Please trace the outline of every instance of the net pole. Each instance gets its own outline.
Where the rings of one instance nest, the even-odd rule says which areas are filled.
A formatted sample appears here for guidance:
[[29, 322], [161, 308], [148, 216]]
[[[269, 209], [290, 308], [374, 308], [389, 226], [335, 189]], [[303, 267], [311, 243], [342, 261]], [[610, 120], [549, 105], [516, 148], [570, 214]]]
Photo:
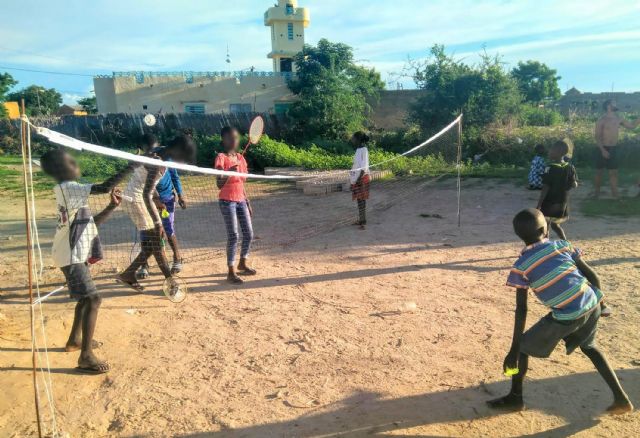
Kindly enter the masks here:
[[38, 437], [42, 438], [42, 431], [37, 379], [37, 366], [34, 312], [33, 277], [33, 253], [31, 231], [31, 213], [28, 200], [29, 199], [27, 151], [26, 129], [30, 129], [24, 119], [26, 115], [24, 99], [21, 99], [21, 111], [22, 115], [21, 124], [21, 147], [23, 166], [23, 184], [25, 200], [25, 217], [27, 248], [28, 284], [29, 297], [32, 358], [32, 373], [34, 393], [34, 400], [37, 423]]
[[461, 171], [462, 149], [462, 116], [461, 114], [458, 124], [458, 133], [457, 156], [457, 210], [458, 228], [462, 227], [461, 226]]

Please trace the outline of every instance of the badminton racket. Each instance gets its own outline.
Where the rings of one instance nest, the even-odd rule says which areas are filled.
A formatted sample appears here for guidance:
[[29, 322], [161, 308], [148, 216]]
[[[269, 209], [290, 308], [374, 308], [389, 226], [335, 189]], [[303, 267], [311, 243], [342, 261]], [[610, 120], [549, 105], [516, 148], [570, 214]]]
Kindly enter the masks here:
[[263, 134], [264, 128], [264, 119], [260, 116], [256, 116], [252, 121], [249, 130], [248, 137], [248, 141], [242, 153], [244, 157], [250, 146], [258, 143], [260, 139]]

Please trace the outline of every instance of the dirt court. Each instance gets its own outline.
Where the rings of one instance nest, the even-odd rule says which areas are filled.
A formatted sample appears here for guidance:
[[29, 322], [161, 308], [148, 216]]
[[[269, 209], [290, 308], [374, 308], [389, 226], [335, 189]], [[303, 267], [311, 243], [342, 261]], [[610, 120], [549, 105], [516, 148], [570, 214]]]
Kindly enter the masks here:
[[[463, 187], [463, 227], [455, 228], [453, 180], [440, 182], [386, 210], [371, 213], [367, 231], [344, 227], [283, 248], [263, 249], [253, 257], [260, 274], [241, 287], [229, 287], [224, 280], [225, 260], [221, 256], [186, 267], [191, 296], [182, 304], [173, 305], [159, 293], [160, 277], [153, 277], [147, 292], [137, 296], [115, 285], [105, 274], [97, 277], [104, 299], [95, 337], [104, 344], [96, 353], [110, 362], [113, 371], [100, 377], [75, 373], [77, 354], [61, 352], [71, 324], [73, 303], [62, 293], [44, 305], [57, 417], [59, 428], [72, 437], [136, 436], [287, 437], [369, 436], [456, 437], [638, 437], [640, 413], [616, 417], [599, 417], [613, 399], [587, 359], [579, 353], [567, 357], [560, 346], [548, 361], [532, 360], [526, 390], [527, 411], [505, 414], [489, 410], [483, 402], [509, 389], [500, 367], [511, 342], [515, 293], [504, 285], [509, 268], [522, 247], [511, 232], [511, 218], [518, 209], [534, 205], [537, 194], [520, 189], [513, 181], [466, 180]], [[611, 360], [634, 404], [640, 407], [640, 289], [640, 232], [638, 219], [589, 218], [579, 215], [577, 205], [566, 232], [600, 273], [614, 316], [602, 322], [598, 341]], [[20, 199], [5, 201], [0, 220], [0, 353], [0, 437], [35, 435], [27, 295], [25, 289], [25, 248]], [[528, 326], [545, 314], [545, 309], [531, 298]], [[53, 233], [52, 220], [40, 223], [45, 248]], [[41, 200], [41, 212], [51, 218], [51, 201]], [[574, 195], [574, 206], [589, 191], [584, 186]], [[268, 235], [270, 230], [256, 227], [257, 234]], [[444, 219], [419, 216], [440, 213]]]

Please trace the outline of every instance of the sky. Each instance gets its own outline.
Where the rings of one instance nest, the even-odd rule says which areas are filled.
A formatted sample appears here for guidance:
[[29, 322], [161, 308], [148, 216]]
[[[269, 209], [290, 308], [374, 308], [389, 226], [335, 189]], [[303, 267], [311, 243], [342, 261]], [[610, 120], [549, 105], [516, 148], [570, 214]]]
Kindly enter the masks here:
[[[433, 44], [444, 44], [448, 52], [471, 63], [477, 62], [480, 51], [501, 55], [507, 67], [512, 68], [520, 60], [537, 59], [558, 70], [562, 92], [573, 86], [582, 91], [640, 91], [640, 1], [636, 0], [351, 0], [299, 0], [299, 5], [310, 8], [311, 24], [306, 33], [306, 42], [312, 44], [323, 38], [352, 45], [357, 62], [380, 70], [388, 88], [395, 89], [400, 82], [404, 88], [413, 88], [412, 80], [401, 75], [408, 59], [425, 59]], [[159, 71], [193, 70], [198, 71], [242, 70], [253, 66], [259, 70], [271, 70], [271, 61], [265, 57], [270, 50], [270, 32], [263, 22], [263, 13], [275, 0], [126, 0], [23, 0], [19, 2], [5, 2], [0, 8], [0, 72], [8, 72], [19, 81], [17, 88], [35, 84], [58, 89], [68, 104], [91, 94], [93, 75], [132, 70]], [[225, 62], [228, 45], [232, 62], [230, 66]], [[22, 70], [39, 70], [51, 73], [36, 73]]]

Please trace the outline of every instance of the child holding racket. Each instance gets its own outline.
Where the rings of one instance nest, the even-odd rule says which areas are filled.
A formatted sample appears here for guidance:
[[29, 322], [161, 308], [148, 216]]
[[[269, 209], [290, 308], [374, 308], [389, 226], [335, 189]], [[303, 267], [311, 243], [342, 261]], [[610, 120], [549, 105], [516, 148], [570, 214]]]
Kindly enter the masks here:
[[[75, 308], [74, 319], [69, 337], [64, 350], [70, 352], [80, 350], [78, 369], [84, 372], [100, 374], [109, 371], [110, 367], [108, 363], [97, 358], [92, 350], [98, 345], [93, 339], [101, 299], [91, 276], [89, 265], [97, 262], [102, 259], [102, 254], [97, 226], [103, 222], [120, 203], [120, 194], [113, 188], [133, 170], [135, 166], [131, 165], [102, 184], [82, 184], [76, 181], [80, 176], [80, 169], [74, 158], [61, 149], [54, 149], [45, 153], [41, 158], [41, 167], [44, 172], [56, 180], [57, 184], [54, 188], [57, 206], [58, 221], [52, 247], [53, 262], [63, 271], [71, 298], [78, 300]], [[89, 206], [89, 195], [111, 193], [111, 203], [100, 213], [93, 216]]]
[[[524, 409], [523, 394], [523, 381], [528, 369], [529, 356], [547, 358], [562, 339], [565, 343], [567, 355], [579, 348], [589, 358], [612, 392], [615, 401], [606, 411], [611, 414], [620, 414], [632, 411], [633, 407], [605, 356], [595, 345], [595, 338], [601, 313], [600, 303], [603, 297], [598, 276], [582, 258], [582, 253], [566, 241], [549, 241], [548, 236], [548, 224], [543, 214], [538, 209], [527, 209], [518, 213], [513, 220], [514, 231], [527, 245], [514, 265], [507, 281], [507, 285], [516, 288], [516, 309], [512, 344], [503, 364], [505, 374], [512, 375], [512, 386], [508, 395], [488, 402], [491, 408], [519, 411]], [[530, 287], [542, 304], [551, 309], [550, 313], [525, 332], [528, 292]]]
[[[249, 266], [247, 261], [253, 239], [252, 216], [251, 207], [244, 188], [245, 177], [233, 176], [217, 176], [217, 185], [219, 192], [219, 205], [225, 224], [227, 235], [227, 248], [226, 246], [228, 271], [227, 280], [233, 284], [242, 284], [244, 280], [238, 275], [255, 275], [257, 271]], [[247, 163], [243, 155], [239, 153], [240, 137], [238, 130], [226, 125], [221, 131], [223, 152], [219, 153], [215, 160], [214, 167], [219, 170], [243, 173], [248, 173]], [[238, 222], [242, 233], [240, 260], [236, 270], [235, 264], [238, 240]]]
[[[141, 234], [141, 251], [129, 267], [117, 276], [118, 281], [141, 293], [145, 289], [137, 280], [136, 273], [142, 266], [146, 265], [149, 258], [153, 255], [166, 280], [172, 278], [173, 274], [165, 256], [164, 245], [166, 234], [158, 206], [160, 202], [156, 186], [167, 170], [165, 167], [153, 166], [139, 166], [132, 176], [125, 191], [126, 195], [133, 199], [128, 206], [128, 212], [137, 229]], [[196, 146], [191, 137], [180, 135], [173, 139], [168, 146], [154, 149], [154, 155], [165, 162], [170, 160], [181, 163], [194, 161], [196, 150]]]
[[353, 225], [359, 225], [361, 229], [365, 229], [366, 225], [366, 202], [369, 198], [370, 177], [369, 166], [369, 155], [367, 145], [370, 140], [369, 136], [361, 131], [354, 133], [350, 141], [355, 150], [355, 154], [353, 160], [352, 170], [350, 172], [350, 176], [352, 195], [352, 200], [357, 201], [358, 213], [358, 220]]
[[[176, 274], [181, 272], [183, 268], [183, 260], [180, 252], [178, 240], [175, 231], [175, 208], [176, 202], [183, 210], [187, 208], [186, 199], [184, 195], [180, 178], [177, 170], [173, 168], [168, 168], [156, 185], [157, 199], [156, 206], [161, 212], [163, 225], [166, 236], [173, 253], [173, 261], [171, 265], [171, 273]], [[143, 152], [146, 154], [154, 154], [159, 147], [159, 143], [154, 134], [145, 134], [143, 137]], [[144, 264], [136, 274], [138, 279], [145, 279], [149, 277], [148, 265]]]

